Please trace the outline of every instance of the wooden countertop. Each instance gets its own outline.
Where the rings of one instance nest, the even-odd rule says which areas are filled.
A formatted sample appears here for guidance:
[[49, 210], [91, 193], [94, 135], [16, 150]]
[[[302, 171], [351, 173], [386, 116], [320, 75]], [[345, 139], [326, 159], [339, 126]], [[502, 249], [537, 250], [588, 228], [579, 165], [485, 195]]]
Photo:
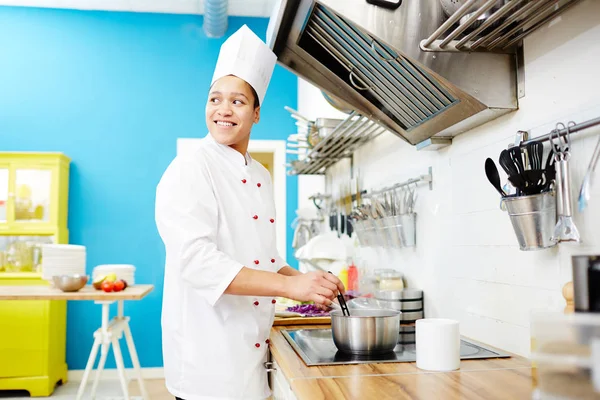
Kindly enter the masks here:
[[93, 286], [87, 285], [76, 292], [63, 292], [59, 289], [47, 286], [0, 286], [0, 300], [86, 300], [105, 301], [128, 300], [140, 300], [153, 290], [154, 285], [140, 285], [128, 286], [125, 290], [118, 292], [104, 292], [100, 290], [96, 290]]
[[[415, 362], [320, 366], [308, 367], [289, 344], [281, 332], [285, 327], [273, 327], [270, 338], [272, 358], [278, 363], [280, 371], [284, 374], [298, 400], [335, 399], [446, 399], [530, 399], [532, 394], [531, 363], [528, 359], [515, 355], [510, 358], [505, 358], [461, 361], [460, 369], [452, 372], [431, 372], [418, 369]], [[297, 326], [293, 328], [326, 328], [328, 326]]]

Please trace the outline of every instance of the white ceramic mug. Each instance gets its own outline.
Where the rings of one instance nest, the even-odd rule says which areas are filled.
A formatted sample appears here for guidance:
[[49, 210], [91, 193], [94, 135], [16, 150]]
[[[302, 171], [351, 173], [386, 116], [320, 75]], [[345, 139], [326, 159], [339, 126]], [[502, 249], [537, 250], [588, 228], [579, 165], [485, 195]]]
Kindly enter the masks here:
[[448, 319], [427, 318], [416, 321], [416, 364], [419, 369], [434, 371], [450, 371], [459, 369], [460, 365], [460, 342], [459, 321]]

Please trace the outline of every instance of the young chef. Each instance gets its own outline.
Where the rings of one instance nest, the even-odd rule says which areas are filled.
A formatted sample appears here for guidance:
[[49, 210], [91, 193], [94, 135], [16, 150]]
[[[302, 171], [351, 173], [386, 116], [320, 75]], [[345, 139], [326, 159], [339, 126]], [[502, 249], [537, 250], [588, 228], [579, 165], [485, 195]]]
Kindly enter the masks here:
[[303, 274], [286, 265], [276, 249], [273, 189], [268, 171], [248, 155], [247, 150], [252, 125], [259, 122], [260, 108], [276, 62], [276, 56], [247, 26], [243, 26], [222, 45], [209, 92], [206, 108], [206, 122], [209, 132], [192, 155], [179, 155], [169, 165], [157, 187], [156, 198], [156, 223], [166, 249], [166, 260], [162, 317], [163, 351], [166, 386], [173, 395], [184, 400], [225, 399], [264, 399], [270, 396], [264, 364], [266, 358], [277, 296], [328, 305], [344, 287], [332, 274], [314, 272]]

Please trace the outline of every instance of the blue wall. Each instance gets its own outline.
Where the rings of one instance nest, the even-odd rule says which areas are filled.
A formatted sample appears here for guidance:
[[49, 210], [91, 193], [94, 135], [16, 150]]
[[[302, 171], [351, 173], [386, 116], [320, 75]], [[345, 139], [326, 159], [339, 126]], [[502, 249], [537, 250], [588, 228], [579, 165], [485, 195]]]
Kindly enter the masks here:
[[[72, 158], [69, 200], [69, 226], [71, 243], [87, 245], [89, 275], [95, 265], [109, 263], [130, 263], [136, 266], [136, 282], [156, 284], [154, 292], [140, 302], [126, 302], [124, 311], [132, 317], [132, 329], [143, 367], [162, 366], [160, 322], [164, 262], [164, 249], [154, 223], [155, 188], [165, 168], [175, 155], [177, 137], [201, 137], [205, 135], [204, 108], [208, 89], [222, 39], [208, 39], [202, 32], [202, 18], [198, 16], [100, 12], [7, 7], [0, 7], [0, 151], [60, 151]], [[293, 121], [283, 107], [287, 105], [295, 108], [297, 101], [297, 78], [278, 65], [262, 108], [261, 120], [252, 133], [252, 139], [284, 139], [296, 129]], [[92, 333], [100, 324], [100, 307], [88, 301], [68, 303], [67, 361], [70, 369], [84, 369], [92, 342]], [[292, 256], [290, 224], [297, 206], [297, 183], [295, 178], [287, 177], [287, 254]], [[268, 20], [255, 18], [230, 18], [228, 36], [245, 23], [264, 39]], [[108, 368], [115, 365], [110, 355]]]

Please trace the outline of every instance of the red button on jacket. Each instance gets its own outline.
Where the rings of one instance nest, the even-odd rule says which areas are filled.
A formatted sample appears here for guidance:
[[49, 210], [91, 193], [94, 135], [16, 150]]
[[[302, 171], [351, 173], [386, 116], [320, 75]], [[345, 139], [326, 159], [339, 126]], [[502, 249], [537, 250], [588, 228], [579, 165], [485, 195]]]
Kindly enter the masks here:
[[253, 305], [254, 304], [256, 306], [260, 305], [259, 304], [259, 302], [258, 301], [254, 301]]
[[274, 223], [274, 219], [272, 217], [270, 220], [271, 223]]
[[261, 187], [261, 183], [257, 183], [257, 187], [261, 188], [259, 187]]
[[260, 343], [256, 343], [255, 346], [257, 348], [261, 347], [260, 346]]
[[254, 262], [257, 266], [259, 264], [259, 260], [254, 260]]
[[245, 183], [248, 181], [246, 179], [242, 179], [242, 183], [246, 184]]
[[276, 302], [275, 298], [274, 300], [273, 298], [271, 302], [273, 303], [271, 304], [273, 304], [277, 303]]
[[253, 219], [257, 220], [258, 219], [258, 215], [254, 215], [253, 218]]
[[271, 259], [271, 263], [275, 263], [276, 260], [275, 259]]
[[270, 344], [270, 340], [268, 339], [266, 339], [265, 342], [266, 344]]

